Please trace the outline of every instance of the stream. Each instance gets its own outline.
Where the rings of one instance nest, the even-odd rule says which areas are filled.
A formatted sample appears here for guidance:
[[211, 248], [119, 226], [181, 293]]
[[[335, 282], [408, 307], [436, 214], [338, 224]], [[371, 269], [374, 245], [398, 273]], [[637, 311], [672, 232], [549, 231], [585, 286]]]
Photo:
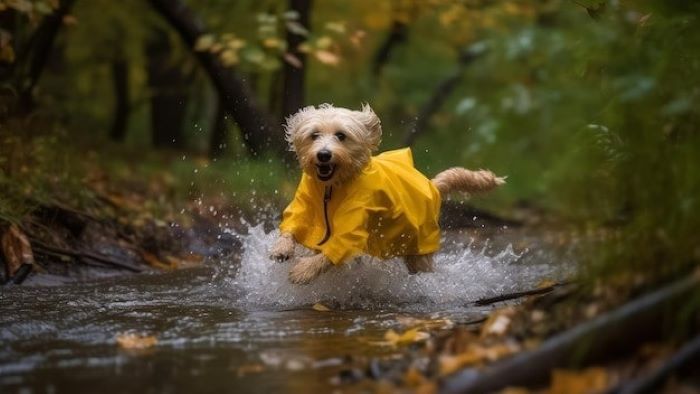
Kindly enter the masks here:
[[[541, 281], [562, 279], [571, 274], [574, 254], [555, 232], [519, 228], [449, 231], [444, 234], [442, 251], [436, 256], [435, 273], [409, 276], [404, 266], [396, 260], [379, 261], [366, 258], [330, 271], [308, 286], [292, 286], [285, 280], [290, 264], [270, 262], [265, 255], [276, 234], [265, 233], [262, 226], [248, 228], [247, 234], [237, 234], [244, 247], [238, 257], [178, 271], [102, 277], [85, 282], [31, 281], [21, 286], [0, 287], [0, 392], [116, 392], [201, 392], [324, 392], [352, 389], [345, 385], [338, 386], [338, 374], [350, 361], [390, 356], [403, 350], [381, 344], [387, 329], [405, 329], [405, 319], [443, 319], [457, 324], [476, 320], [493, 307], [473, 307], [470, 302], [484, 297], [533, 288]], [[156, 346], [138, 351], [119, 348], [115, 338], [125, 332], [157, 337]], [[310, 307], [319, 302], [332, 310], [323, 312]]]

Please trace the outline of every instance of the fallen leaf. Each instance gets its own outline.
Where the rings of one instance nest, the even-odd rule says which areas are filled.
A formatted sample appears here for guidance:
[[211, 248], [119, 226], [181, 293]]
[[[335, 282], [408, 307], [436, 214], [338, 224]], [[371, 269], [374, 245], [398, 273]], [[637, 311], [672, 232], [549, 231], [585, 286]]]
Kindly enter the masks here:
[[264, 371], [265, 370], [265, 366], [264, 365], [259, 363], [254, 363], [256, 364], [248, 364], [238, 367], [236, 371], [238, 376], [240, 377], [252, 374], [260, 373]]
[[485, 362], [493, 362], [520, 351], [520, 346], [514, 342], [506, 342], [489, 346], [485, 346], [477, 343], [471, 344], [464, 352], [454, 355], [444, 355], [439, 358], [440, 374], [443, 376], [448, 375], [468, 366], [474, 366], [483, 364]]
[[436, 382], [432, 382], [428, 381], [426, 382], [415, 389], [415, 393], [418, 394], [434, 394], [438, 392], [438, 387]]
[[510, 328], [512, 322], [512, 318], [516, 311], [511, 307], [502, 309], [497, 310], [490, 315], [482, 327], [481, 333], [481, 337], [494, 336], [502, 336], [506, 334]]
[[65, 15], [62, 20], [63, 23], [68, 26], [73, 26], [77, 25], [78, 21], [78, 19], [73, 15], [68, 14], [70, 15]]
[[18, 269], [24, 264], [34, 264], [34, 258], [30, 243], [27, 237], [19, 228], [16, 224], [12, 224], [4, 233], [2, 236], [1, 245], [5, 259], [6, 275], [8, 278], [14, 276]]
[[168, 255], [164, 256], [164, 259], [171, 268], [181, 268], [192, 267], [200, 265], [203, 261], [203, 256], [196, 254], [190, 254], [182, 257], [177, 257], [172, 255]]
[[141, 256], [147, 264], [156, 268], [167, 270], [172, 269], [177, 267], [173, 266], [171, 262], [167, 262], [163, 261], [157, 256], [151, 253], [146, 251], [142, 251]]
[[116, 339], [117, 343], [120, 347], [124, 349], [135, 350], [146, 349], [154, 346], [159, 342], [155, 336], [148, 336], [140, 335], [132, 333], [123, 333], [117, 335]]
[[598, 367], [593, 367], [578, 371], [561, 370], [555, 369], [552, 374], [552, 378], [549, 393], [552, 394], [582, 394], [600, 392], [606, 389], [610, 381], [609, 375], [605, 369]]
[[443, 355], [439, 357], [439, 370], [442, 377], [453, 373], [467, 366], [478, 364], [482, 359], [482, 355], [472, 352], [467, 352], [456, 355]]
[[317, 303], [312, 306], [312, 309], [321, 312], [326, 312], [331, 311], [331, 309], [324, 305], [320, 303]]
[[423, 341], [429, 338], [430, 336], [428, 333], [421, 331], [417, 328], [412, 329], [408, 330], [401, 334], [398, 333], [392, 329], [388, 330], [384, 335], [385, 343], [392, 346], [406, 345]]
[[409, 387], [414, 387], [412, 388], [418, 387], [424, 384], [427, 380], [425, 376], [418, 371], [418, 369], [414, 367], [410, 367], [404, 375], [403, 380], [405, 384]]
[[396, 318], [398, 323], [405, 327], [412, 327], [427, 330], [438, 330], [449, 329], [454, 327], [454, 322], [448, 319], [420, 319], [408, 316], [400, 316]]

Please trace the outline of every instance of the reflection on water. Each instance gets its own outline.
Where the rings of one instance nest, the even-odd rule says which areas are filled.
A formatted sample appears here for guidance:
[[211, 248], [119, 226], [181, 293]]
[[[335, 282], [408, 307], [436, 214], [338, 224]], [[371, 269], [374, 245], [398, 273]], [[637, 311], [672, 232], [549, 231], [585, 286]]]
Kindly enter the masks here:
[[[481, 297], [532, 287], [542, 279], [561, 275], [561, 257], [538, 243], [516, 252], [508, 244], [525, 239], [516, 231], [503, 231], [493, 236], [490, 248], [471, 242], [467, 234], [450, 233], [436, 261], [436, 273], [408, 277], [402, 264], [395, 262], [362, 261], [329, 273], [308, 287], [291, 286], [285, 281], [289, 265], [269, 262], [264, 256], [273, 234], [264, 234], [261, 227], [253, 227], [243, 238], [245, 249], [239, 261], [220, 261], [204, 267], [174, 272], [102, 279], [89, 284], [67, 284], [55, 286], [26, 286], [2, 289], [0, 313], [0, 392], [12, 392], [24, 387], [40, 391], [132, 392], [139, 388], [150, 387], [157, 391], [290, 391], [329, 390], [329, 377], [353, 359], [391, 354], [396, 350], [376, 345], [387, 329], [400, 327], [400, 321], [407, 316], [468, 321], [479, 317], [482, 311], [467, 304]], [[116, 348], [115, 336], [125, 331], [157, 336], [159, 345], [146, 351], [129, 352]], [[317, 301], [333, 307], [334, 311], [321, 313], [308, 308]]]

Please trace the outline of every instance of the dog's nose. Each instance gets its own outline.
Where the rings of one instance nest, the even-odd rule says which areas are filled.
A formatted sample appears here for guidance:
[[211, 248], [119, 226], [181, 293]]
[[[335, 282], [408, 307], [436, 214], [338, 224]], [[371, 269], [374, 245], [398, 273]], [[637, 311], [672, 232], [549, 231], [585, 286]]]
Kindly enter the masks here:
[[332, 157], [332, 155], [331, 151], [324, 149], [322, 150], [321, 150], [317, 153], [317, 157], [318, 161], [324, 163], [330, 161]]

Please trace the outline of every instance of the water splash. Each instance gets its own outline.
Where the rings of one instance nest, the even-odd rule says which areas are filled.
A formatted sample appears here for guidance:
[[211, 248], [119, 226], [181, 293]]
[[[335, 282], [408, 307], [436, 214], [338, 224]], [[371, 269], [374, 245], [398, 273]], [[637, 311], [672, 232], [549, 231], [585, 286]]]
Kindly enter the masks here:
[[433, 273], [410, 275], [399, 258], [383, 261], [368, 257], [363, 257], [325, 273], [310, 285], [302, 286], [289, 284], [287, 278], [292, 262], [278, 263], [269, 260], [267, 256], [268, 250], [278, 235], [276, 230], [265, 234], [262, 225], [250, 227], [247, 235], [240, 236], [243, 241], [244, 251], [239, 265], [233, 265], [224, 276], [225, 285], [237, 292], [239, 307], [246, 310], [303, 308], [318, 301], [341, 308], [424, 310], [463, 308], [471, 301], [487, 296], [520, 290], [535, 284], [552, 273], [552, 266], [544, 262], [535, 264], [524, 264], [520, 262], [522, 255], [515, 253], [510, 245], [495, 254], [488, 254], [485, 248], [477, 248], [471, 243], [466, 245], [456, 242], [443, 242], [443, 249], [436, 255]]

